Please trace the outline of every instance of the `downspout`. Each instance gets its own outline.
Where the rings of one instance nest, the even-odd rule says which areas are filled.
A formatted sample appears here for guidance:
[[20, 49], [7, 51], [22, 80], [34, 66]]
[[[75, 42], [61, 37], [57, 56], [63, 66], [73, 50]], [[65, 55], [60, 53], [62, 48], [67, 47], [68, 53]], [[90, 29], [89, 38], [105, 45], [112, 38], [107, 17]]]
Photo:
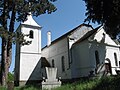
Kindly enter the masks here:
[[68, 69], [70, 69], [72, 62], [72, 51], [70, 47], [69, 41], [69, 37], [67, 37], [68, 49], [68, 62], [69, 66]]

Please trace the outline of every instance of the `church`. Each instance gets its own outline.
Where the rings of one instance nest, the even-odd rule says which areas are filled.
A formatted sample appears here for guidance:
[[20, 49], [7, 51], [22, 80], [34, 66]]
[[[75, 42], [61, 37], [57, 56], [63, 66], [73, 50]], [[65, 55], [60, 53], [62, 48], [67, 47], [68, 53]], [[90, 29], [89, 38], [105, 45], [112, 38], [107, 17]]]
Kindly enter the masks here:
[[18, 43], [16, 45], [15, 67], [15, 84], [20, 86], [35, 82], [36, 83], [40, 83], [45, 75], [44, 74], [43, 69], [46, 67], [53, 67], [57, 68], [57, 77], [61, 77], [61, 81], [63, 82], [71, 80], [75, 80], [80, 78], [83, 77], [98, 76], [113, 75], [117, 75], [117, 71], [120, 71], [120, 44], [116, 40], [112, 40], [108, 34], [107, 34], [102, 26], [95, 29], [90, 25], [84, 24], [82, 24], [65, 34], [53, 41], [51, 39], [51, 33], [52, 32], [48, 31], [47, 36], [48, 39], [47, 44], [45, 47], [41, 48], [41, 31], [42, 27], [36, 23], [32, 17], [32, 15], [27, 15], [27, 20], [20, 24], [17, 30], [17, 32], [21, 32], [24, 34], [29, 34], [29, 37], [25, 37], [25, 39], [33, 42], [29, 45], [25, 45], [23, 46]]

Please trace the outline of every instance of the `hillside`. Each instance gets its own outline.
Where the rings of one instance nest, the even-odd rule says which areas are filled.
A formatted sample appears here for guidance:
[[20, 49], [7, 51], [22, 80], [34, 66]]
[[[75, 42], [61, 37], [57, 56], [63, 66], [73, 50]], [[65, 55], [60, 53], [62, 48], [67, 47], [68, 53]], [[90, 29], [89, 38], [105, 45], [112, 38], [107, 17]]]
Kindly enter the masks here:
[[110, 77], [105, 77], [100, 79], [96, 78], [96, 79], [82, 80], [81, 81], [70, 84], [68, 84], [64, 85], [59, 88], [53, 90], [120, 90], [120, 76], [108, 76]]
[[[120, 90], [120, 76], [107, 76], [109, 77], [104, 77], [100, 79], [99, 78], [89, 79], [83, 80], [85, 79], [72, 83], [65, 84], [58, 88], [54, 89], [51, 90]], [[40, 90], [40, 87], [28, 86], [24, 86], [26, 87], [15, 87], [14, 90]], [[0, 87], [0, 90], [8, 90], [6, 88], [2, 87]]]

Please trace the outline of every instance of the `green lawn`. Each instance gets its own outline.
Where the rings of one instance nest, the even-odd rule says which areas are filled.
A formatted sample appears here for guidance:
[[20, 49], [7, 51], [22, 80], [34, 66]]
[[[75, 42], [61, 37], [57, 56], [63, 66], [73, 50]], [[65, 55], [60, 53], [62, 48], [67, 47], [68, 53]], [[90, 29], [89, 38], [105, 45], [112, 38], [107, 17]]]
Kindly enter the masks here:
[[[115, 76], [117, 77], [113, 76], [115, 77], [111, 76], [108, 76], [110, 77], [105, 77], [100, 79], [96, 78], [96, 79], [83, 80], [76, 82], [75, 82], [71, 84], [66, 84], [61, 86], [61, 87], [54, 89], [51, 90], [120, 90], [120, 76]], [[24, 87], [15, 87], [14, 90], [40, 90], [40, 88], [38, 87], [30, 86], [26, 86]], [[6, 88], [0, 87], [0, 90], [8, 90]]]
[[84, 80], [70, 84], [64, 85], [59, 88], [53, 90], [120, 90], [120, 76], [115, 77], [109, 76], [111, 77], [105, 77], [101, 79], [95, 78], [97, 79]]

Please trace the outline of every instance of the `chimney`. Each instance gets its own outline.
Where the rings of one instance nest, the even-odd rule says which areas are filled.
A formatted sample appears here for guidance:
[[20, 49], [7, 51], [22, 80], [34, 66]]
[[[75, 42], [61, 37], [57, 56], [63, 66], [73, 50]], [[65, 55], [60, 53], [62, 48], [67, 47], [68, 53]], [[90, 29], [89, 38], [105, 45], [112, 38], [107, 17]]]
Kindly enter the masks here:
[[51, 32], [49, 30], [47, 33], [47, 45], [48, 47], [51, 43]]

